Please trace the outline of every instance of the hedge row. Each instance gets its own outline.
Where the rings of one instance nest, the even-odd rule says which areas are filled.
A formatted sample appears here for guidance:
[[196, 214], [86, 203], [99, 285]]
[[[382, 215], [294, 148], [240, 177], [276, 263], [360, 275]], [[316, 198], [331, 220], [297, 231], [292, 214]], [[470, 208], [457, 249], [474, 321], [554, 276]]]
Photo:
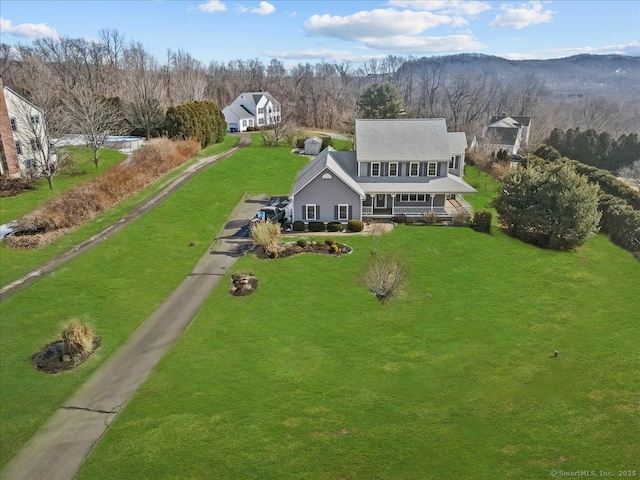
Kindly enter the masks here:
[[622, 199], [629, 203], [635, 210], [640, 210], [640, 194], [625, 183], [621, 181], [608, 171], [579, 162], [579, 161], [563, 157], [553, 148], [545, 145], [535, 151], [534, 155], [544, 160], [554, 162], [561, 161], [567, 163], [575, 168], [576, 172], [587, 177], [590, 182], [598, 184], [603, 192]]
[[602, 231], [607, 233], [611, 241], [617, 245], [632, 253], [636, 258], [640, 260], [640, 211], [634, 209], [624, 200], [609, 194], [602, 193], [599, 199], [599, 209], [602, 213], [600, 224]]
[[[309, 221], [307, 225], [302, 221], [293, 221], [292, 227], [293, 231], [302, 232], [306, 229], [310, 232], [322, 232], [326, 231], [331, 232], [340, 232], [344, 230], [345, 226], [340, 222], [335, 221], [326, 223], [319, 221]], [[364, 223], [359, 220], [349, 220], [346, 225], [346, 229], [351, 232], [361, 232], [364, 228]]]

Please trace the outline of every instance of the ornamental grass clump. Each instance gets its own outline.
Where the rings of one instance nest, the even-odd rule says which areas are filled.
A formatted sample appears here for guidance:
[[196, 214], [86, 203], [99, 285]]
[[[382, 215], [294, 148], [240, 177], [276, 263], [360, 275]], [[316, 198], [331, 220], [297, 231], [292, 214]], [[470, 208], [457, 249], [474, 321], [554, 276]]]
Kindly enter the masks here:
[[64, 353], [75, 359], [82, 359], [93, 352], [95, 341], [95, 334], [90, 326], [84, 322], [73, 321], [65, 326], [61, 334], [64, 345]]
[[251, 237], [255, 243], [261, 246], [268, 251], [276, 251], [281, 239], [281, 231], [280, 224], [268, 221], [261, 221], [253, 223], [250, 227], [250, 233]]

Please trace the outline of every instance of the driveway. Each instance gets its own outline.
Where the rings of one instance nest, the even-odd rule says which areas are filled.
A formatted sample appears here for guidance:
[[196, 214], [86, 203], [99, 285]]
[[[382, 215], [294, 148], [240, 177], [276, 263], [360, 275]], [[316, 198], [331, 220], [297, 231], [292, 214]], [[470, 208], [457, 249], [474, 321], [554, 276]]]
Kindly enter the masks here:
[[252, 246], [252, 242], [241, 233], [249, 221], [261, 207], [268, 203], [268, 196], [245, 199], [236, 206], [223, 229], [185, 280], [167, 299], [133, 334], [122, 347], [95, 372], [88, 380], [50, 419], [26, 444], [1, 472], [0, 477], [7, 480], [71, 480], [91, 453], [94, 446], [163, 356], [187, 327], [217, 284], [238, 258]]

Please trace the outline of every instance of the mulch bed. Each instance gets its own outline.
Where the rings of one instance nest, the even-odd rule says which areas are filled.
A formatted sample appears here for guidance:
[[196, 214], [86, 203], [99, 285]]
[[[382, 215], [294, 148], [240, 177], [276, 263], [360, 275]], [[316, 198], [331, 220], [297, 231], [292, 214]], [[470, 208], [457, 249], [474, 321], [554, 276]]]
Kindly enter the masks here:
[[[294, 243], [288, 244], [284, 244], [278, 247], [278, 254], [276, 258], [285, 258], [304, 253], [313, 253], [337, 256], [349, 253], [352, 251], [351, 247], [343, 244], [337, 243], [338, 251], [333, 254], [330, 250], [330, 246], [323, 242], [317, 242], [313, 241], [308, 243], [304, 248]], [[259, 246], [254, 249], [254, 254], [261, 259], [267, 259], [274, 258], [271, 253], [261, 246]]]
[[85, 361], [97, 349], [101, 342], [100, 337], [96, 337], [94, 341], [94, 347], [91, 353], [88, 355], [77, 357], [72, 356], [65, 353], [64, 341], [60, 340], [47, 345], [39, 352], [34, 355], [31, 359], [32, 366], [37, 370], [44, 373], [49, 373], [53, 374], [72, 369]]

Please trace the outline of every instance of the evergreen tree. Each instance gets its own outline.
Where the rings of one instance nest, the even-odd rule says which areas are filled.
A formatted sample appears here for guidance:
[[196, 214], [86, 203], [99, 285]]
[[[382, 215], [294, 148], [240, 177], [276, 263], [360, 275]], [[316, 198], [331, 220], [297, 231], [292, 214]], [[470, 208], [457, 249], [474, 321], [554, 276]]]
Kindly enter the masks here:
[[358, 107], [360, 111], [359, 118], [372, 119], [396, 118], [402, 107], [401, 95], [395, 87], [388, 83], [372, 83], [366, 87], [360, 96], [358, 102]]

